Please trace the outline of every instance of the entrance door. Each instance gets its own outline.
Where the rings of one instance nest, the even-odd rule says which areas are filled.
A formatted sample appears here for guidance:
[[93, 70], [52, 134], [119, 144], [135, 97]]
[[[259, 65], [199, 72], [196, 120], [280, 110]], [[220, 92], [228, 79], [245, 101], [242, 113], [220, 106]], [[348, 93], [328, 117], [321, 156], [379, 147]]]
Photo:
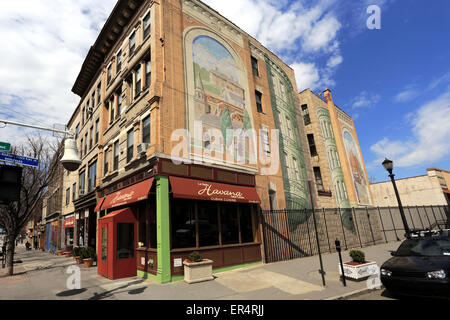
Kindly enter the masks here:
[[136, 256], [135, 258], [136, 238], [135, 231], [136, 227], [136, 223], [123, 222], [119, 222], [113, 227], [117, 228], [117, 236], [116, 263], [117, 277], [120, 278], [135, 276], [136, 274]]

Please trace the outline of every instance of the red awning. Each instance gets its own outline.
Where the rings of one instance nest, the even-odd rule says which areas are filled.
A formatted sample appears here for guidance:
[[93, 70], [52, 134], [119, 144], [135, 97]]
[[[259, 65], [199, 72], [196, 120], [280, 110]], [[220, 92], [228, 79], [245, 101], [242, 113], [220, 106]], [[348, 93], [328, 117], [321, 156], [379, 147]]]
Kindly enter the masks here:
[[173, 193], [173, 197], [178, 198], [192, 199], [229, 202], [254, 203], [259, 203], [261, 202], [255, 188], [210, 182], [198, 180], [174, 177], [169, 177]]
[[112, 208], [144, 200], [148, 198], [148, 194], [152, 186], [154, 178], [149, 179], [131, 186], [113, 193], [107, 196], [101, 206], [101, 210], [109, 209]]
[[443, 190], [444, 193], [446, 193], [450, 194], [450, 190]]
[[73, 228], [74, 226], [75, 221], [75, 217], [73, 217], [65, 219], [63, 226], [63, 228]]
[[105, 197], [104, 197], [100, 199], [97, 204], [94, 210], [95, 213], [99, 212], [102, 204], [103, 204], [103, 203], [105, 199]]

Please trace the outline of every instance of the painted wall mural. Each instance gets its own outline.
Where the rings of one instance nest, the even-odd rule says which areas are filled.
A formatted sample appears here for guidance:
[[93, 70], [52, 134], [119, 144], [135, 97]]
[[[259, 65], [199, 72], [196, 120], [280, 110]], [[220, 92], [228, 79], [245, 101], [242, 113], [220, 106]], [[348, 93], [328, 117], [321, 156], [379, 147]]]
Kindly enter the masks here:
[[351, 133], [347, 129], [343, 129], [343, 138], [346, 151], [347, 157], [350, 167], [351, 174], [357, 197], [358, 203], [362, 205], [371, 205], [370, 197], [369, 193], [368, 184], [365, 173], [364, 168], [362, 164], [362, 159], [359, 152], [358, 147]]
[[[240, 159], [244, 158], [246, 151], [246, 140], [235, 136], [227, 135], [227, 129], [237, 130], [244, 136], [244, 130], [252, 129], [251, 119], [247, 108], [245, 88], [242, 83], [243, 74], [232, 55], [222, 43], [208, 36], [200, 35], [193, 40], [192, 45], [193, 79], [195, 86], [193, 109], [189, 110], [190, 122], [201, 121], [202, 125], [202, 146], [194, 145], [194, 152], [201, 152], [209, 149], [213, 146], [224, 146], [232, 149], [233, 154]], [[211, 132], [221, 132], [219, 136], [211, 134]], [[228, 152], [222, 148], [223, 152]]]

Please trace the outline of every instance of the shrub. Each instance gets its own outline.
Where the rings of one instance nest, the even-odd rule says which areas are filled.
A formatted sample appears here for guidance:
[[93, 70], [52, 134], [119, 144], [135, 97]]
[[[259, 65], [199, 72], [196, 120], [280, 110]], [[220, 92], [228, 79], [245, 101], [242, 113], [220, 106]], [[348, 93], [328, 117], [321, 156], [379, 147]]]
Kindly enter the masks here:
[[80, 248], [80, 258], [82, 259], [86, 259], [91, 258], [95, 260], [96, 258], [96, 253], [94, 248], [90, 247], [82, 247], [84, 248]]
[[197, 252], [192, 252], [194, 253], [191, 253], [188, 257], [189, 260], [195, 262], [201, 262], [203, 260], [201, 255]]
[[80, 256], [80, 252], [81, 248], [79, 247], [74, 247], [73, 250], [73, 256], [75, 257]]
[[351, 250], [349, 254], [353, 261], [353, 262], [360, 263], [364, 263], [366, 262], [365, 257], [365, 255], [363, 251], [357, 250]]

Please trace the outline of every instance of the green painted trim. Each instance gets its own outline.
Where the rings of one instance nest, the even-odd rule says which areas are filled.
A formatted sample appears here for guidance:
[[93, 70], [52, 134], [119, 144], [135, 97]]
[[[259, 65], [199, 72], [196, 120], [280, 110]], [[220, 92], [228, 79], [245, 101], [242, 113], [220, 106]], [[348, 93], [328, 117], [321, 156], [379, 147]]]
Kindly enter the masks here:
[[[213, 269], [213, 274], [215, 274], [228, 271], [232, 271], [232, 270], [244, 268], [262, 264], [262, 261], [256, 261], [258, 262], [254, 262], [237, 265], [224, 267], [217, 268]], [[154, 281], [159, 283], [163, 283], [160, 281], [160, 277], [151, 273], [148, 273], [143, 271], [137, 270], [137, 276]], [[182, 274], [176, 274], [178, 275], [173, 275], [171, 276], [171, 280], [168, 282], [176, 282], [184, 280], [184, 275]]]
[[157, 222], [157, 260], [158, 264], [157, 269], [157, 274], [158, 282], [162, 283], [171, 282], [170, 244], [170, 226], [169, 203], [169, 178], [166, 176], [156, 176], [156, 202], [157, 214], [156, 218]]

